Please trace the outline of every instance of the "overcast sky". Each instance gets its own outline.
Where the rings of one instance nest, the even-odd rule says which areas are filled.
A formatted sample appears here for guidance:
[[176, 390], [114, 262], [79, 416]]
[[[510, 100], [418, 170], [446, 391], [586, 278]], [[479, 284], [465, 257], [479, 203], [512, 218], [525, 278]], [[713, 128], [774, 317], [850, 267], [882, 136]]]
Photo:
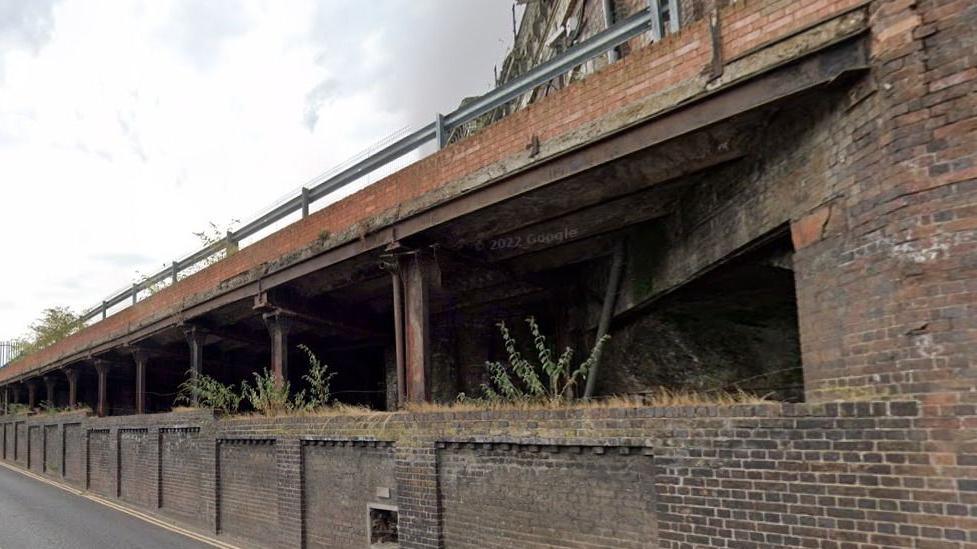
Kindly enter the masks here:
[[125, 0], [0, 0], [0, 262], [0, 340], [20, 335], [44, 307], [67, 305], [81, 311], [135, 280], [137, 271], [149, 273], [199, 247], [192, 232], [237, 218], [244, 220], [327, 169], [401, 128], [428, 122], [436, 112], [450, 112], [464, 96], [483, 94], [493, 86], [493, 66], [499, 64], [512, 40], [511, 0]]

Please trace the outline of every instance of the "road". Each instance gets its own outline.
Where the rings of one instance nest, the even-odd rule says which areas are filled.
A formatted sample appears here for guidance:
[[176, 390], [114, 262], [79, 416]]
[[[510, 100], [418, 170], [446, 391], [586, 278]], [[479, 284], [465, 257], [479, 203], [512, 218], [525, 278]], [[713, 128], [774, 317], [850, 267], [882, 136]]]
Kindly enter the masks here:
[[0, 466], [0, 549], [154, 549], [158, 548], [195, 549], [210, 546], [66, 491]]

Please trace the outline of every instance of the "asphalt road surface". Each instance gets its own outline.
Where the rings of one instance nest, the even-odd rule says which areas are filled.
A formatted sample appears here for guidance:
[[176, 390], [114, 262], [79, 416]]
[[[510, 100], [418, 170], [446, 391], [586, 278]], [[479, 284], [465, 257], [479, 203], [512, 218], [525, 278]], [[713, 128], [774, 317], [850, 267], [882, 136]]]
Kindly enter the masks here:
[[0, 549], [111, 549], [202, 548], [210, 546], [68, 492], [0, 466]]

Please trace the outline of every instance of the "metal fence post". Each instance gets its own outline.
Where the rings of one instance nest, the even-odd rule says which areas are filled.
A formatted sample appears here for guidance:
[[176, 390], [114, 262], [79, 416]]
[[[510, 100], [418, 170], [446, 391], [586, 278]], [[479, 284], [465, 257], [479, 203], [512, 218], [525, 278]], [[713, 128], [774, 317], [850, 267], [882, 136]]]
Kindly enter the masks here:
[[171, 275], [172, 283], [175, 284], [178, 280], [178, 266], [177, 262], [174, 261], [171, 266]]
[[303, 187], [301, 190], [301, 198], [302, 218], [307, 218], [309, 214], [310, 202], [310, 189]]
[[225, 244], [225, 256], [229, 256], [234, 254], [239, 251], [239, 243], [234, 239], [234, 235], [232, 231], [228, 230], [226, 233]]
[[669, 12], [669, 33], [675, 33], [679, 31], [681, 24], [681, 17], [679, 4], [679, 0], [668, 0]]
[[651, 17], [650, 21], [651, 27], [651, 35], [652, 41], [656, 42], [661, 40], [663, 36], [663, 30], [661, 4], [661, 0], [648, 0], [648, 6]]
[[132, 292], [132, 305], [136, 304], [138, 300], [139, 287], [139, 283], [133, 283]]
[[436, 140], [437, 146], [439, 150], [445, 147], [448, 138], [444, 122], [444, 118], [442, 114], [438, 113], [435, 118]]

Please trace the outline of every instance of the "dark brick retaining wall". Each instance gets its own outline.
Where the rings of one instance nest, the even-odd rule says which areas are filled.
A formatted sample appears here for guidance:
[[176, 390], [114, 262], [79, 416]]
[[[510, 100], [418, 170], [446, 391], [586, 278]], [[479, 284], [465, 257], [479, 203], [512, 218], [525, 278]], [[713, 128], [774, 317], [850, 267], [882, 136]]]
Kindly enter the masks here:
[[[398, 510], [401, 547], [570, 547], [586, 541], [595, 547], [924, 547], [964, 549], [977, 543], [977, 459], [951, 450], [974, 432], [971, 428], [947, 429], [913, 402], [860, 402], [856, 403], [682, 408], [603, 409], [580, 411], [378, 414], [315, 418], [247, 418], [217, 421], [202, 412], [94, 419], [35, 415], [23, 425], [64, 428], [66, 477], [78, 462], [89, 471], [90, 490], [115, 498], [117, 477], [125, 499], [206, 532], [269, 547], [365, 547], [368, 534], [367, 505]], [[960, 408], [954, 421], [973, 426], [977, 412]], [[73, 432], [87, 438], [87, 444], [72, 443]], [[47, 475], [58, 478], [58, 468], [48, 467]], [[77, 455], [87, 447], [92, 455]]]

